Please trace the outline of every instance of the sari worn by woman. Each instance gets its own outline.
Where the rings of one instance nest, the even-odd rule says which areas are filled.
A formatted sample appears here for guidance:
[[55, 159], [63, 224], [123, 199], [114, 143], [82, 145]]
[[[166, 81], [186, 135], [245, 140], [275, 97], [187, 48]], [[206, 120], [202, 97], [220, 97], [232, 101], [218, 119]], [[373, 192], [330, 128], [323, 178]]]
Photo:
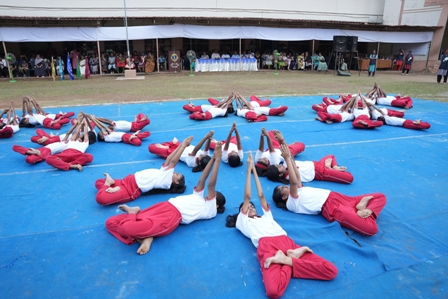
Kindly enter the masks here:
[[305, 59], [303, 53], [302, 55], [298, 55], [297, 60], [297, 69], [299, 70], [303, 70], [305, 67]]
[[327, 69], [327, 64], [324, 56], [320, 55], [318, 57], [319, 61], [318, 59], [318, 65], [317, 70], [320, 71], [326, 71]]
[[86, 59], [84, 58], [83, 57], [80, 61], [80, 73], [83, 78], [85, 76], [86, 64]]
[[147, 58], [146, 60], [145, 69], [145, 73], [152, 73], [154, 71], [155, 65], [154, 57], [150, 54]]
[[35, 73], [36, 77], [44, 77], [46, 73], [46, 65], [43, 59], [38, 55], [37, 56], [34, 61], [34, 63]]

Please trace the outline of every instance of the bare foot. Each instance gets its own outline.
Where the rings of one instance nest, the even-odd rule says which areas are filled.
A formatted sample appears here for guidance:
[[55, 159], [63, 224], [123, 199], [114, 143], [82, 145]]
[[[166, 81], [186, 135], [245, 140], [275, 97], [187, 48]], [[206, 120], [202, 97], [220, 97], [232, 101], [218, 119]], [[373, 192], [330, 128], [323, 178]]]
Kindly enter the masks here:
[[178, 142], [178, 140], [175, 136], [172, 141], [173, 144], [177, 144]]
[[320, 117], [316, 117], [315, 120], [317, 120], [321, 122], [323, 122], [323, 121]]
[[308, 252], [313, 253], [313, 251], [307, 246], [302, 246], [302, 247], [294, 249], [295, 250], [287, 250], [287, 256], [293, 258], [300, 258], [304, 253]]
[[130, 207], [125, 204], [121, 205], [119, 205], [118, 208], [123, 211], [128, 213], [129, 214], [137, 214], [140, 210], [140, 208], [138, 206], [134, 207]]
[[362, 209], [364, 210], [359, 210], [357, 211], [357, 215], [362, 218], [367, 218], [373, 214], [373, 212], [369, 209]]
[[106, 178], [105, 182], [104, 184], [110, 187], [111, 186], [115, 184], [115, 182], [108, 173], [103, 173], [103, 174]]
[[367, 207], [368, 202], [374, 197], [370, 195], [366, 196], [364, 196], [356, 206], [357, 210], [365, 210]]
[[275, 255], [275, 256], [267, 258], [264, 264], [264, 268], [269, 268], [272, 263], [277, 264], [281, 264], [288, 265], [292, 266], [292, 262], [291, 257], [287, 257], [281, 250], [278, 250]]
[[332, 168], [331, 166], [332, 162], [332, 158], [327, 158], [325, 161], [325, 167], [330, 169]]
[[330, 120], [326, 120], [324, 121], [328, 124], [332, 124], [334, 122]]
[[337, 171], [344, 172], [347, 170], [347, 167], [343, 166], [340, 166], [336, 165], [332, 168]]
[[414, 120], [413, 123], [417, 125], [420, 125], [421, 121], [420, 119], [416, 119], [418, 120]]
[[39, 144], [42, 144], [49, 140], [49, 138], [45, 136], [42, 136], [41, 138], [37, 140], [38, 145]]
[[358, 123], [364, 125], [364, 126], [368, 126], [368, 124], [366, 122], [362, 121], [358, 121]]
[[118, 192], [121, 188], [118, 186], [114, 187], [110, 187], [105, 190], [107, 193], [114, 193]]
[[143, 255], [149, 252], [151, 245], [153, 241], [153, 237], [148, 237], [150, 238], [141, 239], [137, 239], [137, 241], [142, 245], [138, 248], [137, 252], [138, 254]]
[[74, 165], [70, 165], [70, 169], [76, 169], [80, 171], [81, 172], [83, 168], [82, 167], [80, 164], [76, 164]]

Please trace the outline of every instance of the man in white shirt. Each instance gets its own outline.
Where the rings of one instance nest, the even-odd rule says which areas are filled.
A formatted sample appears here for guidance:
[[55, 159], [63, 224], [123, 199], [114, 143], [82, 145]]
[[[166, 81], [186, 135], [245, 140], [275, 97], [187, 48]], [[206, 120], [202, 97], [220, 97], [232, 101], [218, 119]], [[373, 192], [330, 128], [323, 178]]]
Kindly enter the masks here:
[[217, 48], [214, 52], [213, 54], [212, 52], [211, 58], [214, 59], [219, 59], [221, 58], [219, 53], [218, 52]]

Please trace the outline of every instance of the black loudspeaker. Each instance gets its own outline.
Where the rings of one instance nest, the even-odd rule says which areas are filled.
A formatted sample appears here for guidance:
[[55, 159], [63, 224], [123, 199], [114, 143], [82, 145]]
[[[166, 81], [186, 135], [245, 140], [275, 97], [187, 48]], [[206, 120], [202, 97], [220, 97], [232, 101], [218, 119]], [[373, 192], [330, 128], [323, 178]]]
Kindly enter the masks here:
[[357, 47], [358, 37], [356, 36], [334, 36], [333, 39], [333, 51], [336, 52], [355, 52], [357, 51]]

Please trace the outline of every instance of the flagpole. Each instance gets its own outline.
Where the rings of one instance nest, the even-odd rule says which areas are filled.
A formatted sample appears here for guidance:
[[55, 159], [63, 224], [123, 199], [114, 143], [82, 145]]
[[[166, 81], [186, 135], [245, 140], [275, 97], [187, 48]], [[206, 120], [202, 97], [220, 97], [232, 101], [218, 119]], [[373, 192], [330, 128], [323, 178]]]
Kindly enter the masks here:
[[130, 69], [130, 62], [131, 64], [130, 57], [130, 51], [129, 47], [128, 30], [127, 17], [126, 6], [126, 0], [124, 0], [124, 9], [125, 19], [126, 35], [127, 52], [128, 56], [128, 69]]
[[97, 41], [98, 58], [98, 61], [99, 65], [100, 75], [102, 75], [102, 60], [100, 48], [100, 44], [98, 40]]

